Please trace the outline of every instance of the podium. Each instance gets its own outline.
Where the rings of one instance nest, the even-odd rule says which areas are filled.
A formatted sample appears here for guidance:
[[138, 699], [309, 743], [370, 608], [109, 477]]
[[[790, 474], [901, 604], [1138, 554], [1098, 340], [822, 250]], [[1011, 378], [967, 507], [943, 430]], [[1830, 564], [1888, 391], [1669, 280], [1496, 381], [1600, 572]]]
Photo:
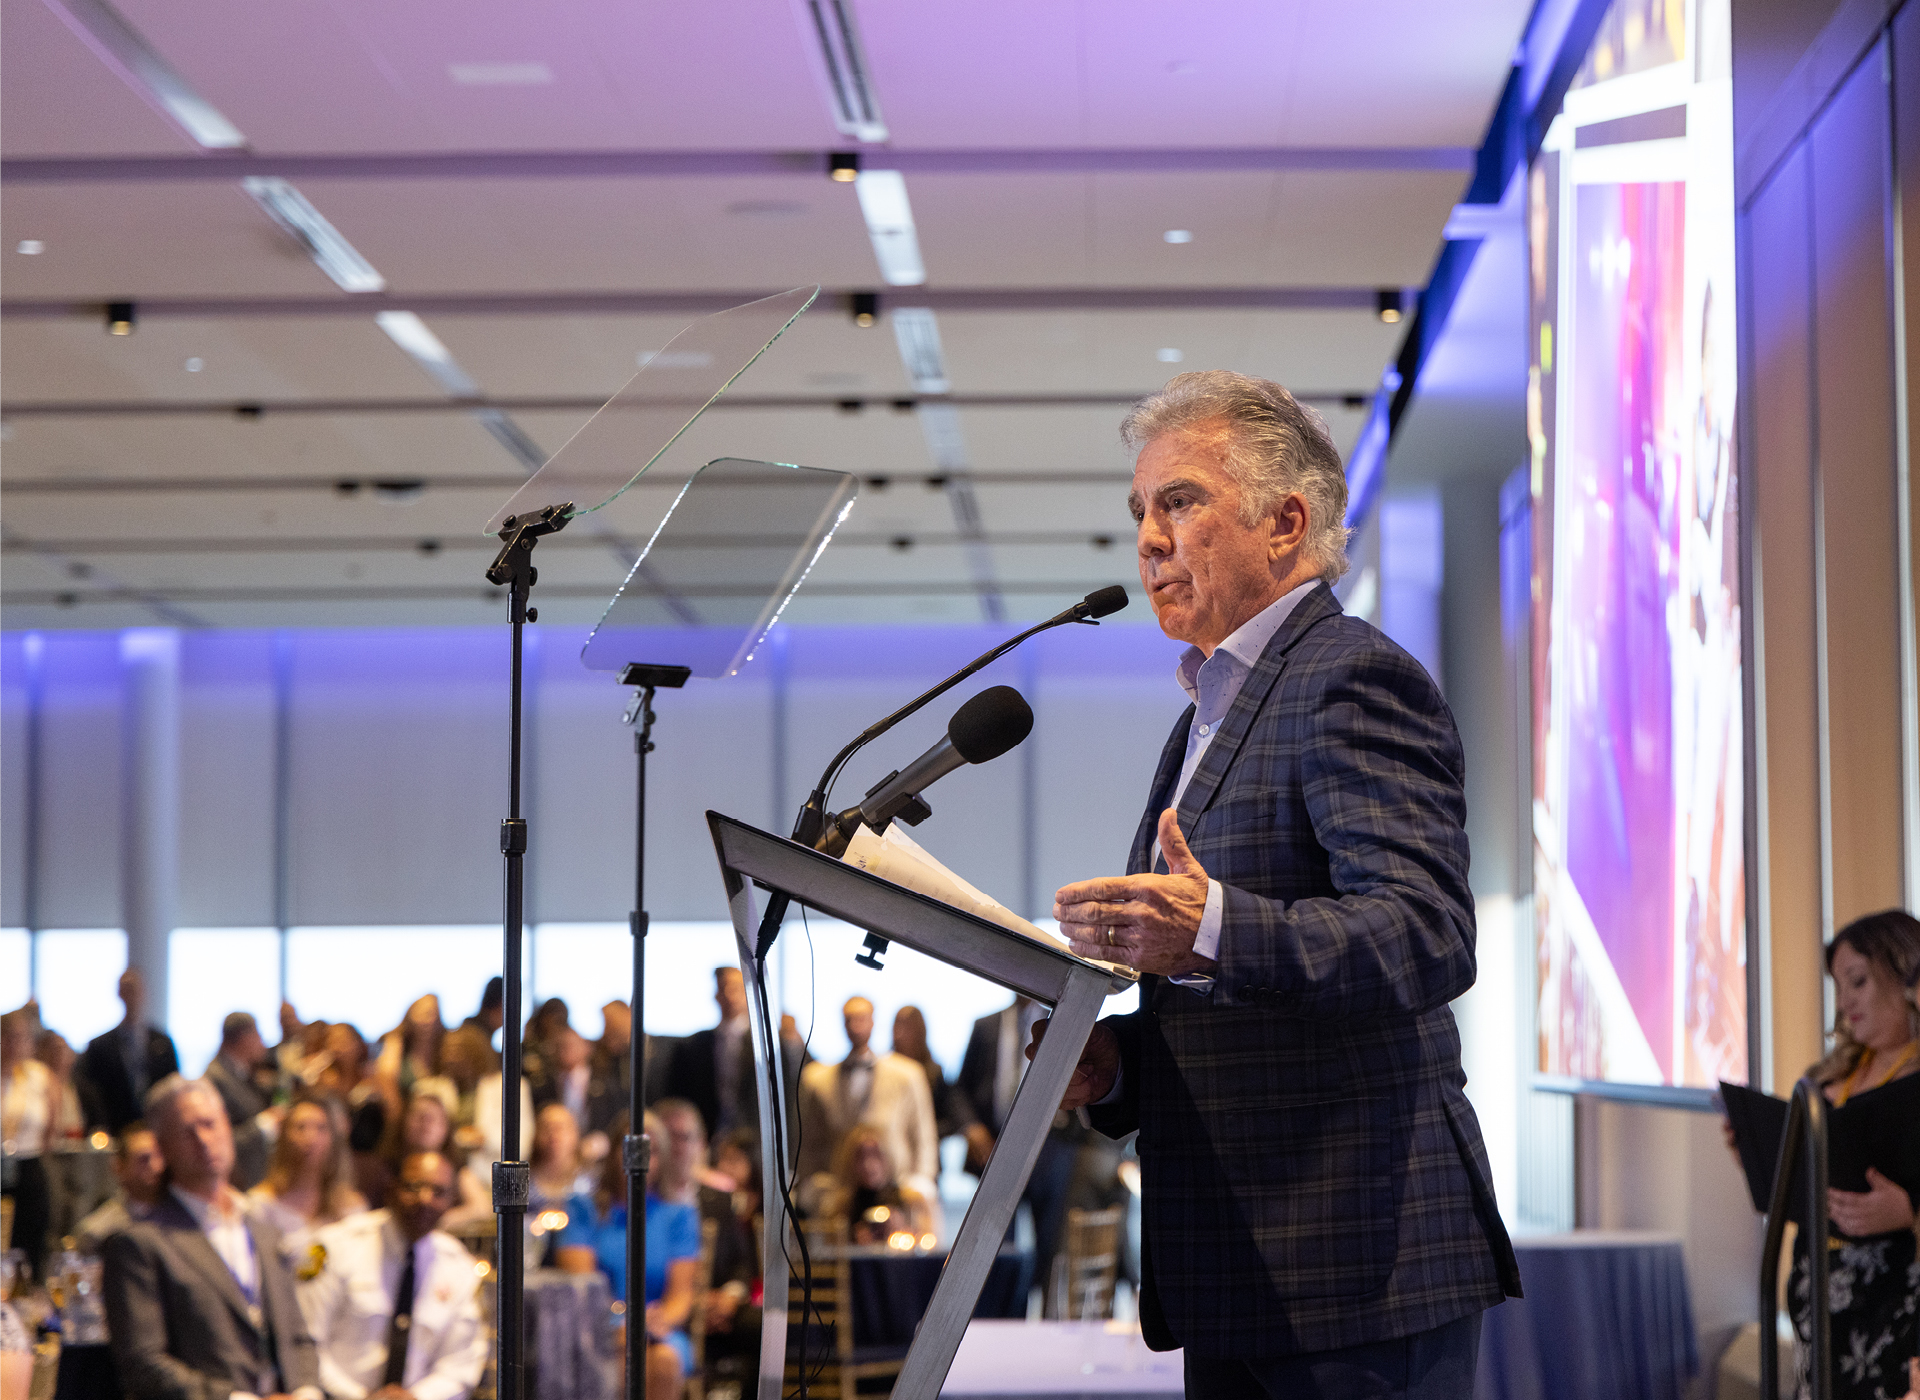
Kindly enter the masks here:
[[[802, 845], [709, 810], [708, 819], [723, 877], [743, 973], [750, 987], [763, 984], [764, 967], [755, 954], [759, 917], [754, 884], [1051, 1006], [1053, 1024], [1016, 1092], [1008, 1117], [951, 1250], [893, 1393], [902, 1400], [935, 1400], [1105, 996], [1134, 984], [1123, 976], [880, 878]], [[787, 1270], [775, 1265], [785, 1257], [788, 1221], [778, 1181], [788, 1165], [779, 1159], [777, 1123], [784, 1123], [783, 1080], [777, 1061], [778, 1030], [764, 1001], [749, 996], [760, 1119], [764, 1199], [764, 1309], [757, 1400], [780, 1400], [784, 1375], [788, 1302]]]

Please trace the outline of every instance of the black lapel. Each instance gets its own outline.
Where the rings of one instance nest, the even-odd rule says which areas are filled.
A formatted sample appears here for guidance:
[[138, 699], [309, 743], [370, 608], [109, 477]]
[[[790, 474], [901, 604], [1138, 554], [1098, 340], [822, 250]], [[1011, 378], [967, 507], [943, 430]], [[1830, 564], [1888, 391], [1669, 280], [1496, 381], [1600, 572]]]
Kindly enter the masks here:
[[1298, 603], [1269, 642], [1229, 710], [1190, 781], [1179, 806], [1179, 820], [1183, 833], [1191, 833], [1193, 820], [1211, 802], [1248, 731], [1281, 672], [1287, 652], [1317, 623], [1343, 613], [1329, 586], [1322, 582]]

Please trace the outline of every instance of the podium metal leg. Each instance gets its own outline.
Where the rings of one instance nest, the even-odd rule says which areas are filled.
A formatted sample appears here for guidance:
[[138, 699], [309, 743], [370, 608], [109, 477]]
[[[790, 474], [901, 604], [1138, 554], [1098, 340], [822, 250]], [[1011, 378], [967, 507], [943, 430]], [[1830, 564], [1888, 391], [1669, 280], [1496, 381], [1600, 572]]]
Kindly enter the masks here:
[[1108, 990], [1108, 978], [1088, 968], [1071, 975], [1061, 1001], [1055, 1006], [1047, 1035], [1018, 1088], [1007, 1119], [955, 1241], [893, 1393], [897, 1400], [936, 1400], [983, 1287]]

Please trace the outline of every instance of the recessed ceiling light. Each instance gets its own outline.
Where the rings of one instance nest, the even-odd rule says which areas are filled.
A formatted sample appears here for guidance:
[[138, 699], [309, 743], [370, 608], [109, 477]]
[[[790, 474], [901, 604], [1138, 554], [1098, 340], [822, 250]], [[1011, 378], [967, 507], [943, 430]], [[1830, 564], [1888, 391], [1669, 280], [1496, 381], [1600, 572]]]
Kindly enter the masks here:
[[1192, 60], [1180, 59], [1171, 61], [1166, 64], [1166, 70], [1169, 74], [1178, 75], [1189, 75], [1197, 71], [1197, 66]]
[[814, 43], [821, 74], [825, 80], [835, 125], [841, 133], [864, 143], [885, 142], [889, 134], [871, 79], [871, 75], [852, 10], [846, 0], [799, 0], [802, 26]]
[[345, 291], [359, 293], [384, 291], [386, 281], [372, 266], [289, 181], [282, 178], [251, 176], [242, 179], [243, 187], [282, 229], [305, 248], [315, 264]]
[[1158, 349], [1156, 353], [1157, 360], [1163, 363], [1177, 363], [1184, 360], [1184, 351], [1178, 348], [1167, 347]]
[[204, 360], [200, 357], [188, 357], [184, 363], [184, 370], [189, 373], [198, 373], [204, 369]]
[[19, 254], [31, 256], [38, 255], [45, 251], [45, 244], [39, 239], [24, 239], [17, 244], [16, 250]]
[[463, 85], [490, 85], [505, 86], [550, 84], [553, 80], [553, 73], [545, 62], [478, 62], [474, 63], [449, 63], [448, 74], [455, 83]]
[[1181, 229], [1172, 229], [1163, 232], [1163, 239], [1166, 243], [1178, 245], [1190, 243], [1193, 239], [1192, 231]]

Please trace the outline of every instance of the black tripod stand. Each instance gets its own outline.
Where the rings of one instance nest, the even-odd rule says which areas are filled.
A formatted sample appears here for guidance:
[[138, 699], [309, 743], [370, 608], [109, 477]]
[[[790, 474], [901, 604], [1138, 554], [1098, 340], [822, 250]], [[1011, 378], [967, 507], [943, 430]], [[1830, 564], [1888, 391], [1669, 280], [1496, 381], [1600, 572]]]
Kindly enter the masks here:
[[523, 624], [538, 620], [538, 611], [527, 606], [531, 589], [538, 577], [530, 556], [540, 537], [563, 530], [573, 509], [570, 502], [506, 520], [498, 534], [504, 545], [485, 573], [489, 582], [510, 587], [511, 654], [509, 816], [502, 822], [500, 842], [505, 864], [505, 902], [503, 926], [503, 1067], [501, 1151], [513, 1156], [492, 1166], [492, 1200], [497, 1219], [498, 1278], [496, 1315], [499, 1343], [497, 1393], [501, 1400], [523, 1400], [525, 1383], [524, 1220], [530, 1193], [531, 1164], [518, 1160], [520, 1139], [521, 1028], [524, 859], [528, 846], [528, 830], [521, 804]]
[[646, 1227], [645, 1201], [652, 1143], [643, 1131], [645, 1048], [644, 1022], [645, 942], [650, 917], [645, 910], [645, 858], [647, 755], [653, 750], [652, 727], [656, 719], [652, 704], [656, 688], [682, 688], [692, 673], [688, 666], [629, 664], [620, 672], [620, 684], [639, 687], [623, 721], [635, 726], [636, 788], [634, 907], [630, 915], [632, 966], [629, 1108], [628, 1131], [621, 1146], [627, 1181], [627, 1274], [628, 1286], [626, 1344], [627, 1393], [631, 1400], [639, 1400], [645, 1392], [647, 1340], [645, 1325]]

